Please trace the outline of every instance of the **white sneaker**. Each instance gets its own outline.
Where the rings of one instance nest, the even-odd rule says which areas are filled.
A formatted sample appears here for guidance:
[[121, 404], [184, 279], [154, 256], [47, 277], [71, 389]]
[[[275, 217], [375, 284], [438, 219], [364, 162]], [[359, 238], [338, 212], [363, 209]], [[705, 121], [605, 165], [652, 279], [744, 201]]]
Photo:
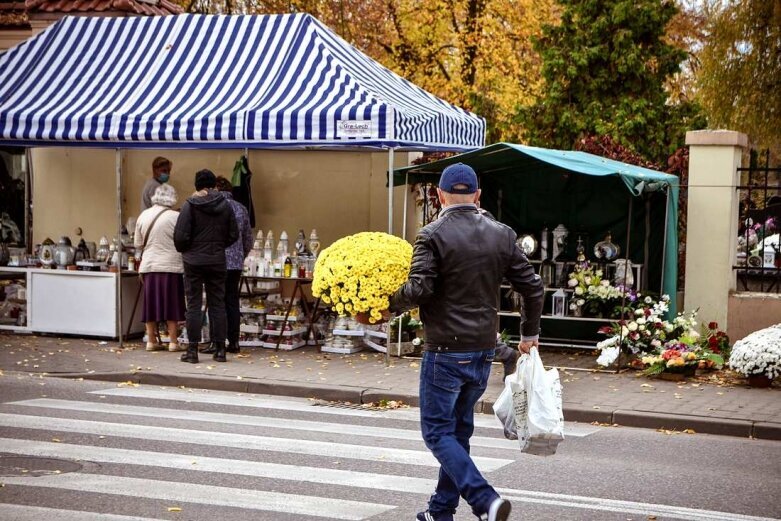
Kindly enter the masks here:
[[509, 501], [499, 497], [493, 500], [489, 507], [489, 511], [480, 517], [481, 521], [506, 521], [509, 517], [511, 510], [511, 505]]
[[168, 347], [168, 351], [170, 352], [174, 352], [185, 351], [185, 348], [179, 343], [169, 343]]
[[147, 342], [146, 345], [146, 351], [156, 351], [165, 350], [164, 346], [161, 345], [153, 342]]

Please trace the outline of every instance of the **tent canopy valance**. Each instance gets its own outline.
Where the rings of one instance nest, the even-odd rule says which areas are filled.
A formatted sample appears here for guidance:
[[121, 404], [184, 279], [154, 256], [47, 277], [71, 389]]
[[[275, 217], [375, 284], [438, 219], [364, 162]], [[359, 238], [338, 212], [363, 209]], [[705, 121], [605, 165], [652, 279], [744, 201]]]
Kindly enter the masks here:
[[[482, 191], [481, 205], [520, 233], [538, 233], [544, 227], [551, 229], [562, 223], [571, 231], [571, 244], [579, 233], [590, 238], [591, 244], [602, 239], [607, 231], [612, 231], [614, 241], [619, 243], [625, 252], [627, 226], [631, 227], [629, 254], [635, 263], [647, 261], [649, 288], [671, 295], [673, 314], [677, 287], [678, 243], [677, 231], [678, 177], [582, 152], [555, 150], [505, 143], [490, 146], [437, 161], [394, 170], [394, 184], [415, 183], [437, 183], [442, 170], [450, 164], [461, 162], [472, 166], [478, 174]], [[631, 206], [631, 216], [627, 209], [627, 199], [642, 200]]]
[[406, 149], [468, 150], [484, 145], [485, 121], [476, 115], [452, 105], [410, 83], [354, 48], [309, 14], [240, 16], [183, 15], [177, 16], [112, 18], [94, 17], [66, 17], [34, 37], [0, 55], [0, 144], [45, 145], [77, 145], [131, 148], [245, 148], [370, 147]]

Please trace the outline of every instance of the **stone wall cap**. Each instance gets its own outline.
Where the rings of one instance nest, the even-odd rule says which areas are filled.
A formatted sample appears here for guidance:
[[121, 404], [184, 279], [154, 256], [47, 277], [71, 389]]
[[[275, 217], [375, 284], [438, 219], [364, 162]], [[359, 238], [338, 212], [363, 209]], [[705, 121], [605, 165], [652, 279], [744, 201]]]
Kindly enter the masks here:
[[698, 130], [696, 131], [687, 131], [685, 140], [685, 144], [690, 146], [694, 145], [703, 146], [733, 146], [748, 147], [748, 139], [747, 135], [736, 131], [726, 130]]

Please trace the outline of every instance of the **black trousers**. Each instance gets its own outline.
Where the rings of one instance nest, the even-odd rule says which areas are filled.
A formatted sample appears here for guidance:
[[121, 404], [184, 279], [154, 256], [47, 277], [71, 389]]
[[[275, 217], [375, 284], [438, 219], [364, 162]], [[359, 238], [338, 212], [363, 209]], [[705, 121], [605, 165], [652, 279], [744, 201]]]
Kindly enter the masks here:
[[225, 289], [225, 305], [227, 320], [227, 340], [232, 344], [238, 343], [240, 326], [240, 286], [242, 270], [227, 270]]
[[205, 287], [212, 341], [224, 344], [226, 336], [225, 290], [226, 272], [225, 265], [192, 265], [185, 263], [184, 268], [184, 277], [186, 301], [186, 324], [189, 343], [201, 342], [202, 320], [202, 294]]

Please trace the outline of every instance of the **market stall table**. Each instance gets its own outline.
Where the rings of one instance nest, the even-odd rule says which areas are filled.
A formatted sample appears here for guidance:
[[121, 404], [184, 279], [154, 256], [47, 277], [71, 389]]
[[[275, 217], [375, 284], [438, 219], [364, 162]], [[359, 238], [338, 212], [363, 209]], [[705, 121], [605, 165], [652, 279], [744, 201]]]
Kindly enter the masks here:
[[[24, 280], [26, 291], [26, 325], [0, 325], [0, 329], [9, 329], [25, 332], [67, 334], [114, 338], [119, 336], [117, 320], [117, 273], [35, 268], [29, 267], [0, 267], [0, 275], [12, 275]], [[123, 307], [129, 310], [140, 285], [137, 272], [122, 272], [122, 283]], [[134, 334], [143, 332], [143, 324], [140, 320], [140, 313], [123, 316], [122, 330]]]

